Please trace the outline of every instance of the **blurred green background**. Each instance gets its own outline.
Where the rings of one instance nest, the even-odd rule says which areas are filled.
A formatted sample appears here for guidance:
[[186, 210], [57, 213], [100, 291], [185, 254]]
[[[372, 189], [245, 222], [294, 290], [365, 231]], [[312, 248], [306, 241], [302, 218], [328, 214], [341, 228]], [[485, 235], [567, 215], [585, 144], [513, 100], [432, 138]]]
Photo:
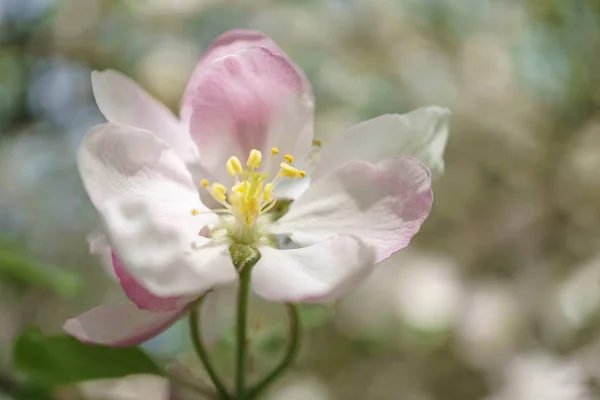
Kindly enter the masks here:
[[[118, 286], [107, 277], [97, 260], [89, 255], [85, 236], [95, 227], [95, 216], [75, 169], [76, 148], [88, 128], [104, 121], [93, 100], [89, 78], [91, 70], [111, 68], [123, 71], [176, 111], [186, 83], [203, 49], [223, 31], [238, 28], [258, 29], [270, 35], [308, 75], [316, 94], [316, 136], [325, 142], [349, 125], [385, 113], [402, 113], [426, 105], [444, 105], [453, 111], [445, 175], [434, 183], [435, 200], [433, 213], [409, 249], [385, 262], [368, 281], [333, 307], [304, 309], [306, 330], [299, 362], [266, 396], [272, 400], [382, 399], [415, 400], [588, 400], [600, 397], [600, 2], [595, 0], [283, 0], [0, 0], [0, 389], [19, 376], [10, 365], [10, 347], [19, 331], [36, 324], [46, 332], [58, 332], [64, 320], [93, 306], [123, 297]], [[265, 304], [253, 312], [254, 334], [261, 339], [254, 357], [268, 364], [276, 359], [281, 343], [268, 332], [283, 321], [262, 322], [270, 312]], [[170, 357], [186, 354], [185, 332], [178, 326], [144, 346], [156, 355]], [[115, 384], [106, 382], [56, 392], [57, 398], [138, 399], [102, 389]], [[226, 338], [214, 350], [224, 368], [230, 363]]]

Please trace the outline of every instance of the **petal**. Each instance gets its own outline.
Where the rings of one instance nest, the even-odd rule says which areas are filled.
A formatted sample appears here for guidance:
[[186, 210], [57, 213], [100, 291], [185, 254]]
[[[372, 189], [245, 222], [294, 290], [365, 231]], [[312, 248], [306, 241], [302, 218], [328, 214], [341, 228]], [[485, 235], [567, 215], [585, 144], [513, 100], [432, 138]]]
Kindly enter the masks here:
[[[211, 174], [210, 179], [216, 179], [225, 183], [232, 178], [227, 175], [225, 164], [229, 156], [235, 156], [244, 161], [254, 147], [270, 157], [271, 147], [278, 147], [282, 155], [289, 152], [300, 159], [309, 148], [312, 137], [312, 117], [313, 105], [303, 85], [302, 78], [291, 64], [283, 57], [275, 54], [263, 47], [252, 47], [219, 59], [211, 64], [199, 86], [194, 102], [194, 109], [190, 124], [192, 137], [197, 144], [202, 157], [202, 164]], [[272, 170], [277, 170], [281, 159], [272, 164]]]
[[[290, 64], [293, 65], [284, 52], [272, 39], [260, 32], [249, 30], [233, 30], [224, 33], [215, 39], [215, 40], [205, 51], [190, 79], [186, 88], [181, 109], [181, 120], [188, 121], [192, 113], [192, 104], [199, 85], [209, 67], [211, 62], [224, 56], [232, 54], [249, 47], [264, 47], [268, 49], [273, 53], [281, 56], [287, 59]], [[308, 80], [300, 69], [294, 66], [298, 75], [302, 77], [306, 91], [312, 99], [313, 97], [310, 84]]]
[[187, 163], [193, 164], [197, 162], [198, 158], [197, 148], [191, 139], [187, 125], [181, 123], [169, 109], [150, 95], [133, 80], [119, 72], [112, 70], [92, 72], [92, 85], [95, 98], [99, 108], [110, 123], [126, 125], [149, 130], [155, 134], [175, 151], [177, 155]]
[[155, 311], [172, 311], [180, 309], [186, 304], [193, 300], [193, 297], [178, 296], [172, 297], [159, 297], [154, 295], [138, 283], [129, 273], [114, 252], [112, 252], [112, 263], [115, 273], [119, 280], [124, 291], [128, 298], [142, 310]]
[[404, 157], [386, 160], [375, 165], [365, 162], [353, 161], [312, 184], [306, 192], [291, 204], [289, 212], [271, 226], [272, 233], [287, 234], [295, 242], [301, 245], [311, 245], [336, 234], [354, 235], [375, 249], [375, 261], [379, 262], [407, 246], [412, 238], [419, 230], [429, 213], [432, 202], [431, 180], [428, 169], [416, 159], [409, 157]]
[[261, 296], [269, 300], [289, 302], [311, 302], [327, 300], [331, 300], [338, 297], [350, 289], [370, 272], [374, 263], [374, 254], [371, 248], [356, 237], [350, 236], [334, 236], [304, 248], [288, 250], [281, 250], [268, 247], [260, 247], [261, 258], [252, 270], [252, 281], [253, 289]]
[[[198, 236], [202, 228], [216, 221], [216, 217], [201, 204], [190, 175], [183, 163], [167, 145], [150, 132], [130, 127], [105, 124], [91, 130], [84, 139], [78, 155], [79, 170], [88, 193], [97, 210], [113, 249], [138, 283], [155, 295], [162, 297], [186, 295], [197, 295], [217, 284], [235, 279], [237, 275], [228, 254], [226, 245], [215, 246], [210, 239]], [[192, 215], [193, 208], [203, 214]]]
[[327, 172], [338, 168], [349, 161], [360, 160], [376, 163], [388, 158], [396, 156], [412, 156], [417, 158], [430, 169], [434, 176], [444, 171], [443, 155], [447, 140], [450, 110], [439, 107], [425, 107], [403, 115], [394, 114], [384, 115], [354, 126], [335, 138], [332, 142], [325, 147], [320, 155], [320, 161], [311, 177], [315, 180], [321, 179]]
[[86, 239], [88, 241], [90, 253], [98, 257], [101, 265], [108, 275], [108, 276], [116, 281], [117, 278], [113, 269], [112, 252], [108, 239], [102, 227], [98, 226], [94, 231], [87, 235]]
[[100, 344], [116, 347], [125, 347], [139, 344], [161, 333], [174, 323], [180, 317], [184, 310], [183, 308], [166, 312], [153, 312], [138, 309], [133, 303], [100, 306], [90, 310], [66, 322], [63, 328], [66, 332], [84, 343]]

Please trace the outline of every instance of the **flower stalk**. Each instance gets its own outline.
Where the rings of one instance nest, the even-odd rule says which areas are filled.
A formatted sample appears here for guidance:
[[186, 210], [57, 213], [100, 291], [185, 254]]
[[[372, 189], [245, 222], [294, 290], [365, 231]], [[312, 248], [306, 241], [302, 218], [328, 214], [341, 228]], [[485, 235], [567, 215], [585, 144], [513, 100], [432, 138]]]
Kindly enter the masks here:
[[237, 400], [242, 400], [247, 399], [246, 394], [245, 380], [247, 357], [247, 326], [248, 302], [250, 286], [250, 280], [252, 268], [261, 258], [261, 253], [255, 248], [250, 246], [239, 244], [232, 244], [229, 249], [233, 263], [239, 274], [239, 286], [237, 302], [236, 335], [236, 360], [235, 391]]
[[245, 267], [240, 270], [240, 284], [238, 293], [237, 304], [236, 342], [236, 377], [235, 384], [237, 396], [236, 399], [241, 400], [246, 400], [246, 395], [245, 380], [247, 357], [247, 325], [248, 303], [251, 267]]

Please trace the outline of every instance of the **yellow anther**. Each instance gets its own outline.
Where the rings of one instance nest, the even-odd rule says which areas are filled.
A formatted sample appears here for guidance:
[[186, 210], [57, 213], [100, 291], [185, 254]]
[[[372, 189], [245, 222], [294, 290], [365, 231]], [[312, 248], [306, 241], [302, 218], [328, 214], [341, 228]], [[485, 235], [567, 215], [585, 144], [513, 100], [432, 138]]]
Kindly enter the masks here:
[[266, 202], [271, 202], [273, 199], [273, 191], [274, 187], [273, 183], [269, 183], [264, 186], [263, 195], [263, 200]]
[[241, 163], [240, 161], [237, 157], [233, 156], [228, 159], [228, 160], [226, 164], [226, 168], [228, 172], [231, 176], [234, 176], [243, 172], [243, 168]]
[[273, 147], [271, 150], [271, 152], [273, 155], [277, 155], [279, 153], [279, 149], [277, 147]]
[[242, 182], [235, 184], [232, 188], [232, 190], [233, 192], [244, 193], [248, 190], [249, 183], [246, 181], [242, 181]]
[[196, 216], [200, 213], [199, 212], [198, 210], [194, 208], [194, 209], [191, 210], [191, 214], [194, 216]]
[[206, 179], [202, 179], [201, 182], [201, 186], [206, 187], [204, 188], [208, 187], [209, 183], [210, 182]]
[[215, 198], [219, 201], [221, 202], [225, 201], [226, 197], [226, 187], [219, 183], [213, 183], [212, 188], [212, 193]]
[[250, 168], [259, 168], [261, 164], [262, 158], [262, 153], [256, 149], [252, 149], [248, 158], [247, 162], [247, 166]]
[[281, 169], [279, 173], [281, 176], [289, 178], [295, 178], [302, 177], [306, 176], [306, 175], [305, 171], [302, 171], [293, 167], [286, 163], [281, 163], [280, 165]]
[[322, 146], [322, 142], [319, 140], [313, 140], [312, 143], [314, 146], [320, 147]]
[[284, 158], [287, 162], [291, 164], [292, 163], [294, 162], [294, 157], [292, 155], [288, 154], [287, 153], [284, 157]]

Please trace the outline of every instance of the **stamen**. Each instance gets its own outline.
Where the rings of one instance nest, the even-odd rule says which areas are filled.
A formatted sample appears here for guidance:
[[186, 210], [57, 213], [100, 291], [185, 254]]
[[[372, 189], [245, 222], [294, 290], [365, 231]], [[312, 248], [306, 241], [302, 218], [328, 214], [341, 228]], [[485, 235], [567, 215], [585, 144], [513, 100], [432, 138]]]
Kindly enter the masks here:
[[226, 164], [226, 168], [228, 172], [231, 176], [234, 176], [243, 172], [243, 168], [241, 163], [240, 161], [237, 157], [233, 156], [228, 159], [228, 160]]
[[273, 183], [269, 183], [264, 186], [263, 195], [263, 200], [266, 202], [271, 202], [273, 199], [273, 191], [274, 187]]
[[281, 176], [289, 178], [302, 178], [306, 176], [306, 172], [295, 168], [286, 163], [281, 163], [280, 165], [281, 169], [279, 173]]
[[229, 194], [228, 198], [229, 202], [233, 207], [234, 209], [238, 209], [239, 210], [243, 208], [243, 200], [241, 194], [238, 192], [233, 192]]
[[197, 216], [203, 214], [230, 214], [231, 212], [230, 210], [223, 208], [224, 209], [219, 209], [203, 211], [199, 211], [195, 208], [191, 210], [191, 214], [194, 216]]
[[248, 189], [248, 185], [249, 185], [247, 181], [243, 181], [239, 183], [238, 183], [232, 187], [232, 191], [240, 193], [245, 193]]
[[[251, 150], [246, 163], [247, 168], [240, 162], [239, 158], [232, 156], [226, 161], [226, 167], [228, 174], [235, 178], [235, 182], [229, 190], [223, 185], [217, 182], [210, 183], [207, 179], [201, 179], [201, 185], [206, 188], [211, 196], [225, 208], [217, 210], [201, 211], [195, 208], [191, 210], [192, 215], [196, 215], [208, 213], [223, 214], [229, 214], [235, 218], [235, 222], [225, 221], [228, 234], [234, 235], [256, 235], [256, 224], [263, 214], [271, 210], [278, 203], [274, 192], [279, 182], [287, 178], [303, 178], [307, 175], [305, 171], [291, 166], [295, 158], [290, 154], [285, 154], [283, 158], [286, 162], [281, 163], [279, 171], [269, 183], [268, 174], [275, 155], [279, 154], [280, 150], [276, 147], [271, 147], [271, 154], [268, 158], [265, 166], [266, 170], [258, 171], [262, 163], [262, 153], [256, 149]], [[230, 223], [248, 225], [240, 230], [240, 226], [229, 226]]]
[[313, 139], [312, 144], [317, 147], [322, 147], [322, 143], [321, 140], [314, 140]]
[[274, 199], [273, 201], [269, 203], [264, 207], [261, 209], [261, 213], [266, 213], [272, 209], [275, 206], [276, 202]]
[[211, 192], [216, 199], [220, 202], [224, 202], [226, 198], [226, 187], [219, 183], [213, 183]]
[[261, 163], [262, 159], [262, 153], [256, 149], [252, 149], [248, 158], [247, 162], [247, 166], [252, 169], [256, 168], [260, 168]]

